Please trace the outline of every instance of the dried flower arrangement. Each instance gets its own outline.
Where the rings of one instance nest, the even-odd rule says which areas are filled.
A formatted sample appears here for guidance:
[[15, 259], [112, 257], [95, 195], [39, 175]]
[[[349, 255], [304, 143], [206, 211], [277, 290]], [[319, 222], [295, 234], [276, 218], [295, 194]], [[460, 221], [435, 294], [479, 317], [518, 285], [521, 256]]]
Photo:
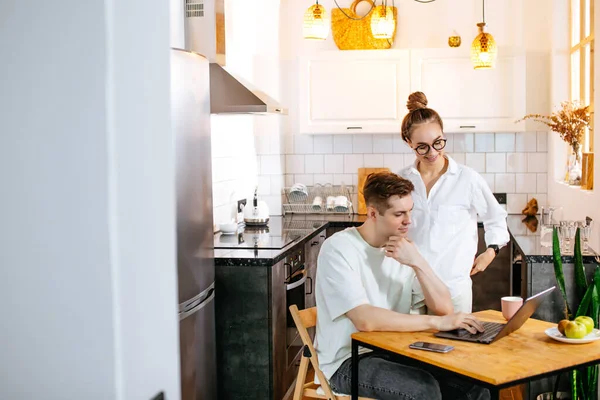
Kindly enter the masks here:
[[591, 121], [591, 114], [589, 110], [589, 106], [584, 106], [578, 101], [566, 101], [561, 103], [561, 108], [556, 112], [554, 112], [549, 116], [538, 114], [529, 114], [515, 122], [520, 122], [529, 119], [543, 123], [548, 126], [551, 130], [558, 133], [563, 140], [571, 146], [576, 157], [580, 157], [580, 151], [584, 133], [586, 128], [591, 129], [590, 125]]

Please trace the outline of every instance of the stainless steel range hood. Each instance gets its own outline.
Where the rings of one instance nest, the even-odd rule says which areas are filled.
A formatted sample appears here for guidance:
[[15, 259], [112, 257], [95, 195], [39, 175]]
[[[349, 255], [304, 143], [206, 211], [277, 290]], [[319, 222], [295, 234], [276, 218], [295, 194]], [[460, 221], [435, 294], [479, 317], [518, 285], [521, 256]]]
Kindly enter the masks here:
[[185, 30], [186, 49], [194, 51], [207, 57], [211, 63], [210, 70], [211, 113], [216, 114], [226, 113], [237, 114], [287, 114], [287, 109], [283, 108], [279, 103], [265, 93], [227, 71], [225, 67], [226, 55], [224, 0], [185, 0], [186, 7]]

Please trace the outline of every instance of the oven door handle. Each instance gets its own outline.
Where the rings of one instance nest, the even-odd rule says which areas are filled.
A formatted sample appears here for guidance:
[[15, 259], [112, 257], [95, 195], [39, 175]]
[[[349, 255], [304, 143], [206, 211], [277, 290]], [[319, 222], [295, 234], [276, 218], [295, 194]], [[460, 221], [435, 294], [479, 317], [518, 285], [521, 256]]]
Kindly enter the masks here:
[[294, 289], [302, 285], [306, 282], [307, 278], [308, 271], [306, 269], [302, 271], [302, 278], [292, 283], [290, 283], [286, 284], [286, 291], [289, 291]]

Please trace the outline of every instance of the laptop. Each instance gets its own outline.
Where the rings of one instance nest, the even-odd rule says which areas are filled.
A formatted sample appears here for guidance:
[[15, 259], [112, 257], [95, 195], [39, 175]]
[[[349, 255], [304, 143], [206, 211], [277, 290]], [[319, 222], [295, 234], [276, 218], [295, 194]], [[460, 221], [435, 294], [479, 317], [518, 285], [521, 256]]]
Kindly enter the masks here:
[[458, 329], [450, 331], [440, 332], [434, 334], [436, 337], [480, 343], [486, 344], [490, 344], [502, 338], [519, 329], [536, 310], [543, 301], [555, 288], [555, 285], [527, 299], [519, 309], [507, 323], [482, 322], [485, 331], [472, 334], [465, 329]]

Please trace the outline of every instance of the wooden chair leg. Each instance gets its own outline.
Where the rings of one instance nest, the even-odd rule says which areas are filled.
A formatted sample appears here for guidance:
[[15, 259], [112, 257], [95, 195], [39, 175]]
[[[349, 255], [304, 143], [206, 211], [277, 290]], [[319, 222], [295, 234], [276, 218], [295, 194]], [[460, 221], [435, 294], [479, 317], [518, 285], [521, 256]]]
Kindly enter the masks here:
[[302, 400], [303, 396], [304, 386], [306, 378], [308, 368], [309, 364], [309, 357], [302, 356], [300, 365], [296, 381], [294, 395], [292, 400]]

